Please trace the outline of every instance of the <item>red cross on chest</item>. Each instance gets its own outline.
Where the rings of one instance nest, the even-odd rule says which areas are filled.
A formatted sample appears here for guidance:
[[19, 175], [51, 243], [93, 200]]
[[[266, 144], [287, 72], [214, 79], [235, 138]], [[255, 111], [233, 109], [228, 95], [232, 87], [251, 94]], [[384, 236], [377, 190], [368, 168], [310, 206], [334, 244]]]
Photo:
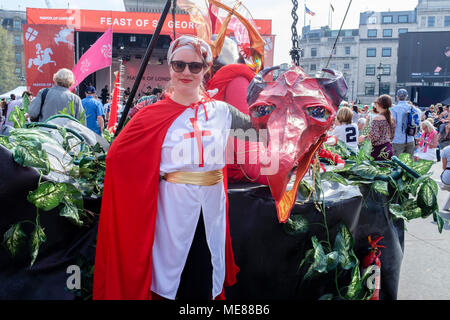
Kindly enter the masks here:
[[[199, 155], [199, 167], [204, 167], [203, 149], [202, 138], [204, 136], [211, 136], [211, 131], [207, 130], [200, 130], [198, 126], [197, 117], [198, 105], [195, 105], [195, 116], [194, 118], [190, 118], [190, 121], [193, 127], [194, 131], [194, 132], [187, 133], [183, 135], [184, 139], [196, 138], [194, 139], [196, 139]], [[203, 105], [204, 106], [206, 119], [207, 121], [206, 107]]]

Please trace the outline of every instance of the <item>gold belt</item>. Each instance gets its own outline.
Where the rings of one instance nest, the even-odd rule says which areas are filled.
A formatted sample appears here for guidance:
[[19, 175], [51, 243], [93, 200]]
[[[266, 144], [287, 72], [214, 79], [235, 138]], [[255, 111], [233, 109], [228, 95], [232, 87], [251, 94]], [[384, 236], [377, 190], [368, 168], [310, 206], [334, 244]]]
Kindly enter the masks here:
[[183, 184], [188, 184], [206, 186], [211, 186], [217, 184], [223, 180], [223, 174], [222, 170], [212, 170], [214, 171], [200, 172], [187, 172], [179, 171], [170, 173], [166, 173], [162, 178], [167, 181], [172, 183]]

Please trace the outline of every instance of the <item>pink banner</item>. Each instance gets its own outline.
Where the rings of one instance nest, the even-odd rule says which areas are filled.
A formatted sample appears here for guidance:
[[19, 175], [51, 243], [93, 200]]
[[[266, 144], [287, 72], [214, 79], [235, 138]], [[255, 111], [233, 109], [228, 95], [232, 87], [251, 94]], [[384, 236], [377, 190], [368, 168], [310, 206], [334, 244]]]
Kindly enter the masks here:
[[113, 36], [112, 28], [109, 28], [81, 57], [78, 62], [72, 70], [74, 74], [75, 80], [75, 84], [69, 89], [71, 90], [84, 80], [88, 75], [94, 72], [104, 68], [110, 66], [112, 62], [112, 42]]

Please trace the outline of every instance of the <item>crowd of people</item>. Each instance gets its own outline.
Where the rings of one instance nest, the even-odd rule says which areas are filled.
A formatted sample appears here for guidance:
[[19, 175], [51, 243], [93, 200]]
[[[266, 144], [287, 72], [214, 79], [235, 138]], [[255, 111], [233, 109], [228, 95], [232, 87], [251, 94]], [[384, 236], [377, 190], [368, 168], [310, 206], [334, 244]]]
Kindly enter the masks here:
[[[82, 114], [84, 111], [86, 126], [97, 134], [101, 135], [104, 129], [108, 128], [111, 111], [111, 97], [113, 93], [110, 93], [107, 85], [102, 89], [99, 96], [95, 87], [90, 84], [86, 87], [84, 94], [85, 98], [81, 99], [79, 95], [73, 93], [68, 89], [74, 84], [74, 76], [71, 70], [63, 68], [55, 73], [53, 77], [54, 85], [49, 88], [41, 89], [35, 97], [30, 91], [24, 91], [19, 98], [15, 94], [11, 94], [9, 100], [5, 98], [1, 99], [0, 104], [0, 134], [7, 135], [14, 128], [14, 124], [10, 117], [11, 112], [17, 107], [23, 109], [23, 99], [26, 94], [29, 102], [28, 112], [25, 114], [27, 122], [44, 122], [52, 116], [65, 112], [64, 110], [78, 120], [82, 120]], [[130, 113], [133, 115], [143, 107], [156, 102], [160, 100], [163, 90], [159, 88], [152, 88], [148, 85], [146, 89], [139, 93], [137, 98], [134, 99], [132, 108]], [[116, 124], [120, 121], [120, 118], [130, 94], [130, 88], [127, 88], [118, 102], [118, 114]], [[69, 105], [72, 105], [73, 111]]]
[[338, 112], [335, 125], [331, 133], [348, 146], [352, 150], [358, 153], [358, 147], [368, 139], [372, 145], [372, 157], [376, 160], [388, 160], [403, 153], [409, 153], [415, 162], [420, 159], [435, 161], [440, 161], [440, 145], [450, 139], [449, 107], [438, 104], [426, 108], [422, 111], [416, 104], [408, 100], [408, 91], [400, 88], [397, 93], [395, 103], [390, 95], [380, 95], [372, 105], [360, 106], [346, 102], [342, 103]]

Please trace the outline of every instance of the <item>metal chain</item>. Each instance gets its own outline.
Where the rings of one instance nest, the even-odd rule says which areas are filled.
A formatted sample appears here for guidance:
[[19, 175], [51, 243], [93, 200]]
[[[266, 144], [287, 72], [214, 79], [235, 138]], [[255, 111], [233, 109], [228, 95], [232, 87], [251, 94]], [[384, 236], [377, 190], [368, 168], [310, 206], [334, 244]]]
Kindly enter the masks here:
[[172, 10], [173, 26], [173, 40], [177, 39], [176, 38], [175, 23], [176, 22], [175, 19], [175, 12], [177, 5], [177, 0], [173, 0]]
[[297, 66], [299, 65], [300, 55], [300, 49], [298, 45], [298, 35], [296, 26], [298, 21], [298, 18], [297, 14], [298, 4], [297, 0], [292, 0], [293, 6], [292, 13], [291, 13], [293, 20], [294, 20], [291, 28], [292, 34], [292, 40], [293, 46], [290, 52], [291, 58], [292, 56], [292, 60]]

